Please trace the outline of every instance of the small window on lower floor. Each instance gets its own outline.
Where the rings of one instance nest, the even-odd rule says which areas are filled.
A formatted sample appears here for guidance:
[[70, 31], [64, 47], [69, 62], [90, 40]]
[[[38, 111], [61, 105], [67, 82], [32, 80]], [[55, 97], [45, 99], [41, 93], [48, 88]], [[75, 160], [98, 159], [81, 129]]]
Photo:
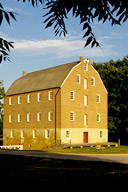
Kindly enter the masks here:
[[11, 130], [10, 135], [11, 138], [13, 138], [14, 134], [14, 132], [15, 131]]
[[36, 138], [36, 130], [33, 130], [33, 138]]
[[24, 138], [24, 130], [21, 130], [21, 138]]
[[104, 131], [100, 131], [100, 139], [103, 139], [104, 135]]
[[49, 138], [49, 130], [45, 130], [45, 138]]
[[66, 139], [71, 139], [71, 131], [66, 131]]

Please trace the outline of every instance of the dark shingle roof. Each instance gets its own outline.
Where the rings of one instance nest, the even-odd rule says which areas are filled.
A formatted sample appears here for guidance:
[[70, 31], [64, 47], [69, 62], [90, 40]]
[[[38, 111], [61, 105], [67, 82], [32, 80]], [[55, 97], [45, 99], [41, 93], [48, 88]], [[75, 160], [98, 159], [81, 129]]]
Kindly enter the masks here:
[[60, 87], [63, 82], [73, 67], [79, 63], [79, 61], [71, 63], [70, 63], [54, 67], [45, 69], [43, 70], [37, 71], [30, 73], [27, 74], [14, 81], [15, 82], [11, 85], [6, 94], [9, 95], [13, 95], [17, 94], [30, 92], [35, 91], [36, 91], [53, 88]]

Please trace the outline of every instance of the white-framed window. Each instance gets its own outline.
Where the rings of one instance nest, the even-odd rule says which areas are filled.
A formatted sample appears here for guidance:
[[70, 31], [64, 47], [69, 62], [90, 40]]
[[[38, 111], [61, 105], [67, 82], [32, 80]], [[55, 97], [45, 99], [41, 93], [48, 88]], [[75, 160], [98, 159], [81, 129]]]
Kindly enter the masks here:
[[70, 91], [70, 100], [74, 100], [75, 98], [75, 92], [74, 91]]
[[12, 99], [13, 98], [9, 97], [9, 105], [12, 105]]
[[38, 122], [41, 121], [41, 112], [38, 112], [37, 115], [37, 120]]
[[69, 140], [71, 139], [71, 131], [66, 131], [66, 139]]
[[75, 113], [74, 112], [70, 112], [70, 121], [75, 121]]
[[33, 138], [36, 138], [36, 130], [33, 130]]
[[84, 71], [88, 71], [88, 63], [86, 61], [84, 64]]
[[84, 126], [87, 126], [87, 114], [85, 114], [84, 117]]
[[103, 139], [104, 137], [104, 131], [100, 131], [100, 139]]
[[85, 77], [84, 82], [84, 89], [87, 89], [87, 79]]
[[41, 93], [37, 93], [37, 102], [41, 102], [42, 98], [42, 94]]
[[48, 93], [48, 99], [51, 100], [53, 99], [53, 93], [54, 92], [50, 91]]
[[18, 104], [21, 104], [21, 96], [18, 96]]
[[101, 121], [101, 117], [100, 113], [97, 113], [97, 122], [100, 122]]
[[87, 106], [88, 104], [88, 96], [86, 95], [84, 95], [84, 106]]
[[12, 115], [9, 115], [9, 123], [13, 122], [12, 121]]
[[24, 130], [21, 130], [21, 138], [24, 138]]
[[31, 95], [29, 93], [27, 96], [27, 103], [31, 103]]
[[31, 114], [29, 113], [27, 113], [27, 122], [30, 122], [31, 120]]
[[21, 122], [21, 114], [18, 114], [18, 122]]
[[91, 77], [91, 85], [94, 86], [95, 86], [95, 78], [93, 77]]
[[100, 103], [100, 94], [97, 94], [97, 103]]
[[48, 112], [48, 121], [52, 121], [53, 119], [53, 112]]
[[10, 138], [13, 138], [14, 136], [14, 131], [12, 129], [10, 133]]
[[80, 84], [80, 75], [78, 73], [76, 76], [76, 83], [79, 84]]
[[45, 130], [45, 138], [49, 138], [50, 135], [49, 130]]

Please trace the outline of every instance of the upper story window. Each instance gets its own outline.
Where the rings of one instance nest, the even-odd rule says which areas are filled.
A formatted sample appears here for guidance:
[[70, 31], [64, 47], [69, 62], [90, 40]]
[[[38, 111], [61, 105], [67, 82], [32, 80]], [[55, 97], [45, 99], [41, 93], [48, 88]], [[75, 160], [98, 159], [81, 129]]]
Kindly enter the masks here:
[[85, 77], [84, 82], [84, 89], [87, 89], [87, 79]]
[[84, 64], [84, 71], [88, 71], [88, 63], [86, 61]]
[[21, 96], [18, 96], [18, 104], [21, 104]]
[[91, 85], [94, 86], [95, 86], [95, 78], [93, 77], [91, 77]]
[[80, 84], [80, 75], [78, 73], [76, 76], [76, 83], [79, 84]]
[[74, 121], [75, 119], [75, 113], [74, 112], [70, 112], [70, 121]]
[[88, 96], [86, 94], [84, 97], [84, 106], [87, 106], [88, 104]]
[[97, 103], [100, 103], [100, 96], [101, 95], [97, 94]]
[[29, 95], [31, 94], [27, 95], [27, 103], [31, 103], [31, 95]]
[[37, 96], [37, 102], [41, 102], [42, 98], [42, 94], [40, 93], [38, 93]]
[[101, 121], [101, 117], [100, 113], [97, 113], [97, 122], [100, 122]]
[[84, 126], [87, 126], [87, 114], [85, 114], [84, 117]]
[[21, 122], [21, 116], [22, 115], [18, 114], [18, 122]]
[[53, 119], [53, 112], [48, 112], [48, 121], [52, 121]]
[[70, 100], [74, 100], [75, 99], [75, 95], [74, 91], [70, 91]]
[[31, 120], [31, 114], [29, 113], [27, 113], [27, 122], [30, 122]]
[[48, 99], [51, 100], [53, 99], [53, 92], [51, 91], [49, 91], [48, 95]]
[[13, 98], [9, 97], [9, 105], [12, 105], [12, 99]]
[[13, 122], [12, 121], [12, 115], [9, 115], [9, 123]]
[[37, 115], [37, 120], [38, 122], [41, 121], [41, 112], [38, 112]]

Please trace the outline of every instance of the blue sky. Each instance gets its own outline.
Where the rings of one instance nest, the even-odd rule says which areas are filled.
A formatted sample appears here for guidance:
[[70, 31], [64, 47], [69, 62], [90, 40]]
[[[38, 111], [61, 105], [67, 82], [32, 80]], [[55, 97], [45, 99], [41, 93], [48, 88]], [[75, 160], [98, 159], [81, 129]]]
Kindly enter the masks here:
[[10, 41], [15, 41], [14, 46], [15, 48], [11, 50], [10, 56], [11, 62], [3, 62], [0, 66], [0, 81], [3, 80], [6, 91], [13, 82], [16, 79], [22, 76], [22, 71], [26, 71], [27, 73], [38, 70], [74, 61], [78, 61], [80, 56], [82, 56], [86, 59], [87, 58], [91, 58], [92, 62], [104, 62], [112, 59], [114, 60], [121, 59], [128, 54], [128, 21], [121, 26], [117, 26], [111, 27], [111, 24], [107, 22], [108, 23], [103, 24], [96, 21], [92, 24], [94, 34], [102, 45], [102, 49], [98, 48], [92, 48], [89, 46], [86, 48], [84, 48], [85, 41], [82, 37], [84, 33], [80, 24], [79, 26], [79, 19], [72, 18], [71, 14], [69, 15], [69, 19], [65, 21], [67, 26], [68, 34], [66, 37], [55, 37], [53, 30], [53, 28], [45, 29], [45, 25], [43, 24], [44, 18], [41, 17], [45, 13], [40, 4], [37, 8], [33, 8], [30, 3], [17, 2], [17, 0], [0, 0], [4, 7], [9, 11], [13, 11], [19, 15], [16, 16], [17, 22], [11, 20], [11, 25], [9, 26], [5, 20], [0, 27], [0, 36]]

